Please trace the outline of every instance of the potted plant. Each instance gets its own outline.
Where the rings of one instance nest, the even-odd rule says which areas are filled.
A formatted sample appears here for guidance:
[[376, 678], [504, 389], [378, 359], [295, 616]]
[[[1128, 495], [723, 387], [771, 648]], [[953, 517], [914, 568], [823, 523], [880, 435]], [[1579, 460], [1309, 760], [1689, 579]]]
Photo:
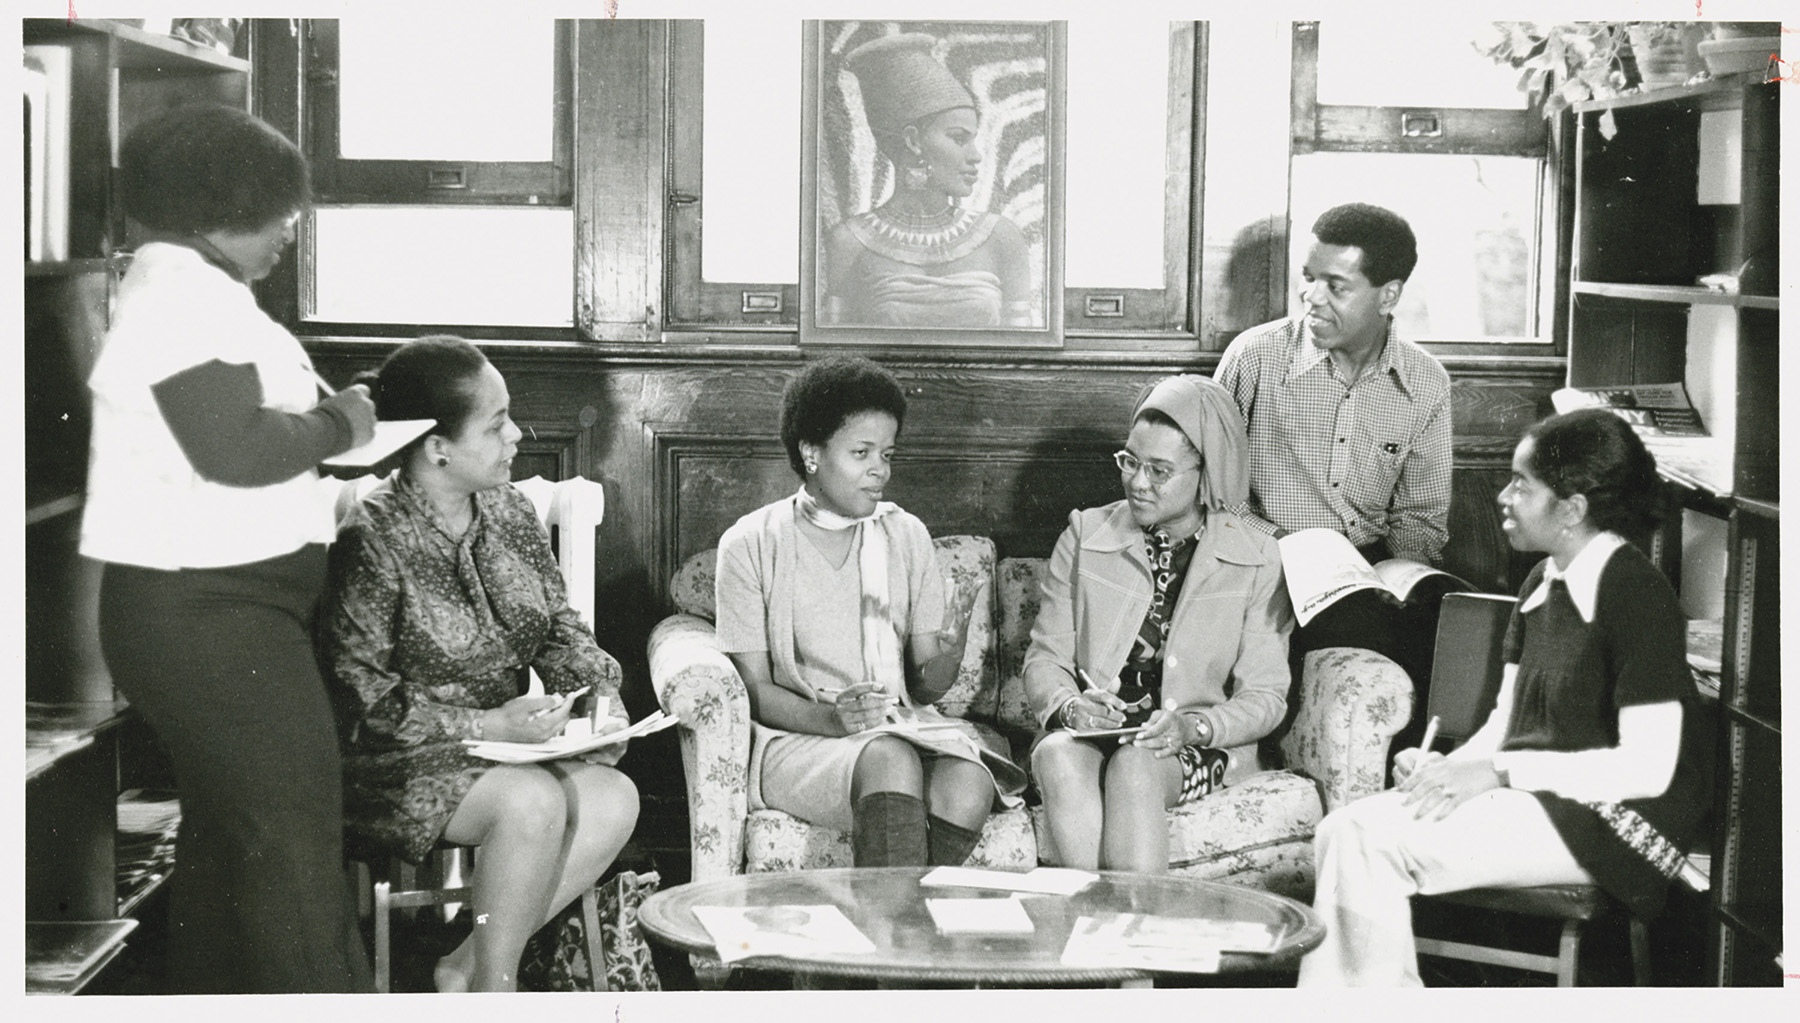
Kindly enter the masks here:
[[[1698, 32], [1691, 23], [1665, 22], [1574, 22], [1566, 23], [1496, 22], [1473, 43], [1477, 51], [1498, 63], [1507, 64], [1522, 71], [1519, 84], [1548, 119], [1575, 102], [1617, 96], [1645, 84], [1644, 63], [1652, 65], [1652, 84], [1679, 84], [1693, 73], [1660, 54], [1656, 47], [1673, 44], [1684, 53], [1698, 41]], [[1634, 60], [1634, 36], [1640, 56]]]

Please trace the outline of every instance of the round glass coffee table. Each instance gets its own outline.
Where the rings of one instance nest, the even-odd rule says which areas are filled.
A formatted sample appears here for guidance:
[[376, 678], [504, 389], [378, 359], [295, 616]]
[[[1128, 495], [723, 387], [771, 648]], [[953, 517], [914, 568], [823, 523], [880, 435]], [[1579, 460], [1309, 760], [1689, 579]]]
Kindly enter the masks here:
[[940, 934], [927, 907], [926, 898], [1006, 897], [1006, 893], [968, 888], [920, 886], [928, 867], [827, 869], [744, 875], [675, 887], [650, 896], [639, 909], [638, 924], [650, 940], [704, 957], [717, 957], [713, 938], [692, 911], [697, 906], [773, 908], [833, 905], [875, 946], [872, 952], [807, 952], [743, 958], [732, 965], [792, 974], [801, 987], [814, 975], [953, 985], [1140, 984], [1158, 975], [1158, 970], [1065, 965], [1061, 956], [1078, 919], [1110, 913], [1130, 913], [1266, 925], [1275, 939], [1267, 952], [1220, 952], [1219, 972], [1291, 966], [1323, 940], [1325, 928], [1311, 908], [1284, 896], [1249, 888], [1170, 875], [1099, 872], [1099, 879], [1074, 895], [1024, 895], [1021, 902], [1033, 925], [1031, 934]]

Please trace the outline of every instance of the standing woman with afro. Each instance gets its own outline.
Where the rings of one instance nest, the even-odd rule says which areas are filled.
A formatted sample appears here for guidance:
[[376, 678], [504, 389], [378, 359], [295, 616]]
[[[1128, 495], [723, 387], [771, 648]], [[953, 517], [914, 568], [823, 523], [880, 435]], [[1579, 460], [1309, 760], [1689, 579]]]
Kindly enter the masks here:
[[293, 336], [260, 309], [249, 286], [272, 271], [310, 200], [309, 167], [296, 147], [272, 127], [237, 108], [197, 103], [175, 108], [135, 128], [122, 147], [119, 175], [124, 210], [144, 233], [119, 290], [112, 325], [92, 373], [93, 425], [80, 553], [104, 563], [99, 608], [101, 648], [114, 682], [170, 753], [182, 809], [170, 899], [169, 984], [180, 993], [368, 991], [371, 985], [344, 878], [341, 762], [332, 710], [312, 650], [311, 629], [335, 522], [314, 466], [372, 437], [375, 412], [364, 387], [322, 398], [309, 358]]

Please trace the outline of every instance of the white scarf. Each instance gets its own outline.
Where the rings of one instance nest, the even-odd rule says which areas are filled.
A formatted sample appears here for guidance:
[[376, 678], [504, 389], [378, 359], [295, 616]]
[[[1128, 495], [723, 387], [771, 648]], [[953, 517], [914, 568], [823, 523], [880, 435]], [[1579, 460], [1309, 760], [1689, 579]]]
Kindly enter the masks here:
[[858, 518], [848, 518], [825, 508], [802, 486], [795, 496], [795, 514], [818, 528], [833, 532], [854, 529], [859, 531], [861, 544], [859, 562], [861, 594], [861, 623], [864, 678], [905, 702], [904, 676], [898, 630], [892, 620], [889, 580], [889, 561], [886, 534], [876, 520], [900, 509], [893, 502], [879, 501], [871, 514]]

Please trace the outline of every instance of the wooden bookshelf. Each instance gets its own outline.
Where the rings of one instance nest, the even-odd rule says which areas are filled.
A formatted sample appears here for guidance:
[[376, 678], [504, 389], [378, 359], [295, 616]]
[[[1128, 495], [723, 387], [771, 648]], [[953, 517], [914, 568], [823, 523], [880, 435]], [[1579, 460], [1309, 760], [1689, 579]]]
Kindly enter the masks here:
[[[1662, 534], [1660, 563], [1683, 592], [1717, 593], [1720, 580], [1682, 577], [1683, 512], [1726, 522], [1723, 631], [1716, 713], [1715, 791], [1707, 917], [1709, 981], [1723, 985], [1781, 984], [1783, 885], [1779, 586], [1779, 467], [1778, 216], [1780, 84], [1733, 78], [1575, 105], [1574, 223], [1569, 250], [1568, 385], [1587, 389], [1678, 382], [1686, 385], [1710, 437], [1645, 437], [1672, 489], [1674, 515]], [[1737, 293], [1705, 288], [1700, 279], [1735, 274]]]
[[[98, 603], [102, 566], [78, 554], [91, 411], [86, 382], [107, 330], [118, 280], [130, 264], [126, 224], [115, 195], [114, 166], [120, 141], [134, 126], [175, 105], [203, 101], [249, 106], [249, 62], [110, 20], [27, 19], [20, 22], [25, 46], [52, 48], [54, 108], [68, 114], [50, 117], [46, 144], [67, 161], [66, 172], [38, 176], [46, 200], [65, 197], [68, 207], [43, 221], [56, 232], [50, 251], [67, 258], [27, 261], [23, 271], [25, 418], [25, 696], [27, 703], [24, 842], [27, 991], [67, 993], [80, 991], [117, 956], [136, 922], [128, 916], [168, 878], [167, 864], [119, 864], [117, 823], [121, 732], [138, 725], [115, 694], [98, 645]], [[64, 92], [60, 70], [66, 62], [69, 80]]]

